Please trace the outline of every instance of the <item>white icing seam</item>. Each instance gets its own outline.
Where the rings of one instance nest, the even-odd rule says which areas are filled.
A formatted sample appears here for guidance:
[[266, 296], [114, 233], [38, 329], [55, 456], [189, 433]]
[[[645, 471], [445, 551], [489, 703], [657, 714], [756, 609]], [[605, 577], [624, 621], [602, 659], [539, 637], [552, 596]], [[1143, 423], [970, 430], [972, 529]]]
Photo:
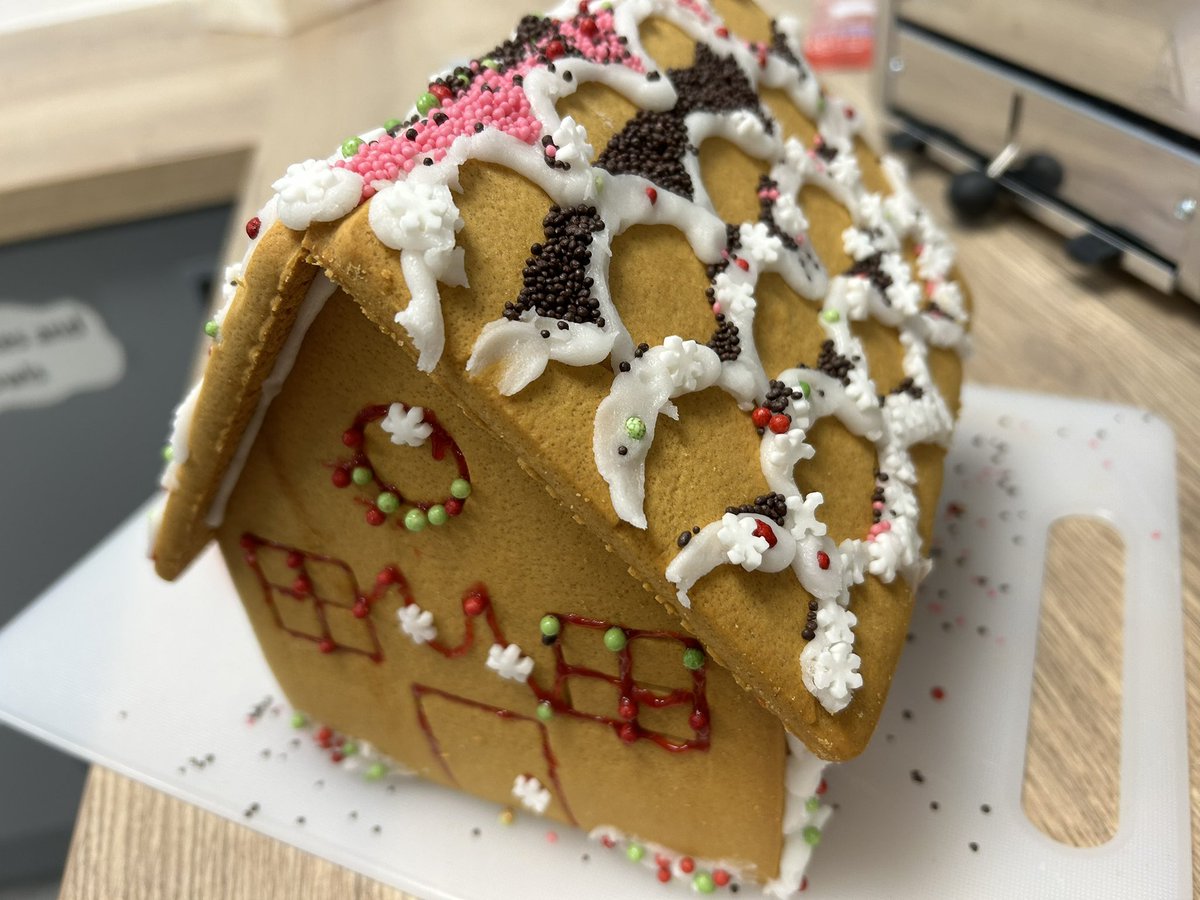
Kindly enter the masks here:
[[778, 900], [787, 900], [800, 891], [806, 869], [815, 846], [814, 829], [817, 841], [833, 809], [819, 802], [818, 796], [823, 772], [828, 764], [811, 753], [798, 739], [788, 734], [787, 739], [789, 754], [787, 762], [783, 844], [778, 876], [763, 886], [763, 893]]
[[242, 435], [237, 448], [226, 469], [206, 517], [206, 524], [215, 529], [224, 519], [227, 504], [239, 479], [269, 408], [290, 374], [308, 329], [334, 292], [337, 286], [319, 271], [311, 283], [297, 312], [295, 322], [275, 360], [271, 372], [263, 382], [257, 405]]

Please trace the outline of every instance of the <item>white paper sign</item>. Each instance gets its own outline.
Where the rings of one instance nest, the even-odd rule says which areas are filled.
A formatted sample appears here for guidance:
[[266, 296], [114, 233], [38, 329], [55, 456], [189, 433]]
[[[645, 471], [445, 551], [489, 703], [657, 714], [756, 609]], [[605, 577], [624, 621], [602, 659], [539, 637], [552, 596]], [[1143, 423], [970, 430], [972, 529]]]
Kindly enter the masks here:
[[77, 393], [107, 388], [120, 380], [125, 371], [125, 353], [94, 309], [78, 301], [65, 299], [47, 304], [0, 303], [0, 413], [13, 408], [52, 405]]

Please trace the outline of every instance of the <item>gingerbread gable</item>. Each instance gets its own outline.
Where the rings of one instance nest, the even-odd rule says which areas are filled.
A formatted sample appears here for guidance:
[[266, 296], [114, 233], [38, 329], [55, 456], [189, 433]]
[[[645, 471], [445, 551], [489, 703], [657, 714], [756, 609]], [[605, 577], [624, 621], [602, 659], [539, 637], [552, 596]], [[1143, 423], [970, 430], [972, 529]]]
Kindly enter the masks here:
[[524, 20], [512, 41], [431, 84], [413, 117], [347, 142], [336, 158], [293, 166], [258, 219], [202, 389], [181, 411], [156, 557], [160, 573], [173, 578], [209, 539], [266, 407], [324, 300], [314, 262], [462, 408], [624, 563], [652, 597], [678, 615], [711, 655], [819, 756], [842, 760], [862, 751], [878, 717], [903, 640], [940, 485], [940, 465], [957, 401], [967, 302], [953, 278], [953, 250], [907, 191], [899, 165], [879, 161], [857, 137], [854, 111], [824, 95], [797, 55], [795, 24], [770, 22], [747, 2], [635, 1]]

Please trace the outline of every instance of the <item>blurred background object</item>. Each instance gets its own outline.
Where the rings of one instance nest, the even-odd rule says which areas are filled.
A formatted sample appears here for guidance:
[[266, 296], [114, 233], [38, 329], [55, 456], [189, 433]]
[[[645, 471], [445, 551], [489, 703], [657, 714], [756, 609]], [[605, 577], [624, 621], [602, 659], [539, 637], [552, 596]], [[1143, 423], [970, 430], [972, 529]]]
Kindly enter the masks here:
[[1066, 251], [1077, 263], [1117, 265], [1164, 292], [1178, 289], [1200, 301], [1200, 5], [1188, 0], [978, 0], [967, 5], [951, 0], [894, 0], [884, 7], [876, 69], [878, 90], [897, 148], [928, 151], [956, 173], [948, 197], [962, 220], [979, 221], [1007, 197], [1067, 238]]
[[813, 69], [820, 71], [865, 69], [870, 66], [874, 56], [875, 35], [878, 9], [875, 0], [816, 0], [804, 34], [803, 52]]
[[219, 29], [269, 35], [286, 35], [302, 29], [318, 21], [365, 4], [372, 0], [187, 0], [199, 9], [202, 19], [208, 26]]
[[[0, 270], [6, 279], [0, 297], [0, 470], [6, 473], [0, 484], [0, 628], [138, 507], [155, 488], [169, 417], [187, 383], [197, 336], [202, 333], [211, 282], [230, 214], [226, 206], [0, 247]], [[64, 863], [86, 770], [85, 765], [0, 725], [0, 898], [35, 896], [12, 886], [55, 880]], [[81, 313], [105, 323], [103, 352], [124, 354], [124, 370], [110, 370], [103, 383], [87, 382], [92, 372], [51, 373], [78, 388], [62, 399], [34, 389], [13, 375], [37, 370], [47, 357], [16, 345], [35, 343], [39, 330], [57, 323], [61, 340], [98, 340], [78, 333]], [[97, 357], [77, 342], [76, 355], [81, 368]], [[51, 314], [65, 298], [73, 301], [65, 316]], [[42, 312], [35, 325], [21, 325]]]

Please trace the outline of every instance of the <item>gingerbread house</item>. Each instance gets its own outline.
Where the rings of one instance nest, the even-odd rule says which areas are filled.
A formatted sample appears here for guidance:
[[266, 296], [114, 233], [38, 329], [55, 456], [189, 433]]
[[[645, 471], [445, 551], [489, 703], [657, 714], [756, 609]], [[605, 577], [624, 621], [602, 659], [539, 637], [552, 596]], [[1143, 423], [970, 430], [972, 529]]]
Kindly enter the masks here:
[[[205, 374], [177, 412], [153, 552], [159, 573], [174, 579], [215, 536], [266, 656], [292, 704], [313, 719], [427, 778], [582, 827], [702, 891], [756, 881], [782, 897], [797, 889], [828, 811], [818, 798], [822, 767], [862, 751], [881, 712], [927, 555], [942, 460], [955, 415], [968, 309], [948, 240], [914, 200], [898, 162], [877, 157], [859, 137], [855, 110], [825, 94], [799, 55], [798, 24], [770, 19], [745, 0], [620, 0], [582, 3], [522, 21], [508, 41], [426, 85], [409, 115], [346, 141], [331, 157], [292, 165], [247, 231], [251, 246], [227, 276], [227, 302], [207, 329], [213, 342]], [[709, 804], [735, 782], [738, 803]]]

